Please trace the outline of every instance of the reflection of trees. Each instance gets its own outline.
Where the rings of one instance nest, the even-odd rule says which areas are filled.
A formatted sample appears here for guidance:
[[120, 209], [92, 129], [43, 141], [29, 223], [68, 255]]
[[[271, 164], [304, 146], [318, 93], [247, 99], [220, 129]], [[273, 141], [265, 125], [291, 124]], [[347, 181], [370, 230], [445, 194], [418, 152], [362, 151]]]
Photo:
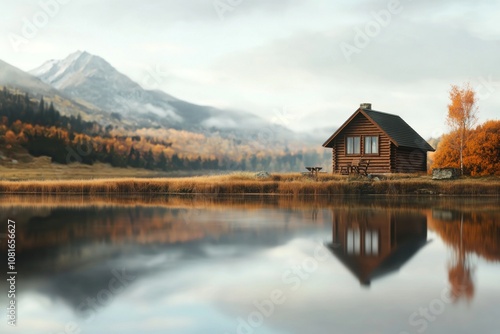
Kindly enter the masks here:
[[463, 215], [462, 234], [460, 227], [461, 217], [462, 213], [455, 211], [445, 211], [433, 210], [432, 215], [428, 220], [431, 229], [438, 233], [444, 242], [449, 245], [458, 247], [460, 243], [466, 253], [473, 253], [491, 262], [500, 262], [500, 225], [495, 219], [496, 212], [490, 210], [482, 212], [464, 212]]
[[449, 267], [448, 277], [451, 287], [451, 296], [455, 303], [456, 302], [463, 298], [470, 302], [474, 294], [473, 269], [471, 253], [467, 253], [463, 245], [463, 214], [462, 212], [460, 223], [460, 240], [458, 245], [453, 245], [454, 254], [451, 265]]
[[[0, 204], [0, 218], [5, 214], [16, 218], [16, 256], [25, 284], [44, 284], [42, 292], [54, 299], [60, 298], [77, 311], [81, 302], [88, 297], [96, 296], [104, 289], [109, 289], [109, 283], [114, 278], [112, 270], [124, 268], [139, 279], [161, 272], [186, 268], [198, 262], [231, 260], [247, 257], [256, 252], [288, 243], [296, 235], [310, 228], [304, 223], [318, 224], [331, 219], [328, 211], [319, 209], [267, 210], [255, 204], [244, 206], [220, 205], [216, 202], [210, 201], [198, 203], [188, 198], [184, 200], [177, 198], [160, 205], [107, 204], [103, 202], [96, 205], [87, 202], [57, 206], [55, 202], [41, 207], [13, 205], [2, 212]], [[0, 248], [6, 250], [6, 242], [0, 242]], [[311, 210], [316, 220], [311, 218]]]
[[489, 211], [468, 213], [462, 212], [433, 210], [429, 223], [430, 228], [440, 235], [441, 239], [452, 249], [453, 254], [449, 267], [449, 272], [448, 276], [451, 287], [452, 297], [455, 301], [462, 299], [469, 301], [473, 298], [474, 292], [474, 286], [473, 275], [474, 269], [473, 260], [475, 255], [483, 258], [488, 261], [496, 262], [500, 261], [500, 225], [495, 222], [495, 212]]
[[[49, 207], [42, 210], [30, 208], [31, 214], [25, 216], [21, 219], [16, 219], [19, 227], [16, 237], [19, 243], [18, 250], [20, 254], [26, 251], [30, 252], [35, 250], [65, 247], [72, 249], [81, 249], [82, 245], [109, 246], [127, 245], [174, 244], [186, 243], [204, 239], [216, 240], [237, 233], [250, 231], [257, 234], [281, 228], [281, 224], [241, 224], [230, 221], [231, 213], [236, 218], [258, 211], [258, 205], [230, 209], [230, 206], [213, 203], [209, 206], [194, 206], [192, 202], [175, 202], [168, 206], [100, 205]], [[306, 221], [324, 221], [324, 212], [313, 207], [311, 218], [311, 210], [279, 210], [265, 213], [268, 219], [287, 222], [287, 228], [297, 229]], [[6, 244], [0, 246], [5, 249]], [[221, 219], [226, 222], [221, 224]]]
[[[468, 212], [460, 213], [456, 211], [443, 211], [433, 210], [432, 215], [428, 220], [430, 228], [440, 235], [443, 241], [448, 245], [458, 247], [461, 243], [463, 250], [467, 253], [473, 253], [491, 262], [500, 262], [500, 225], [496, 220], [495, 214], [498, 215], [498, 213], [490, 210], [482, 212]], [[463, 215], [463, 220], [462, 229], [460, 229], [461, 216]]]

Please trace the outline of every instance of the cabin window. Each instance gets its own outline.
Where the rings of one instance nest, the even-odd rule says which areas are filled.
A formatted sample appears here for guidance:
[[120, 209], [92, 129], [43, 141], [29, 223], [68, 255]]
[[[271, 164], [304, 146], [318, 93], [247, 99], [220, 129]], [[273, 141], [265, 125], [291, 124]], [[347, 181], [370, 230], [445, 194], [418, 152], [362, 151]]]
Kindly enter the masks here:
[[360, 254], [361, 250], [361, 235], [360, 230], [359, 228], [356, 228], [352, 229], [348, 229], [347, 232], [347, 253], [350, 254]]
[[377, 154], [379, 153], [378, 136], [366, 136], [364, 139], [364, 148], [365, 146], [364, 153], [367, 154]]
[[348, 137], [346, 138], [347, 146], [347, 154], [360, 154], [360, 137]]
[[379, 253], [379, 236], [378, 231], [373, 231], [367, 230], [366, 232], [365, 230], [364, 246], [364, 250], [366, 255], [378, 255]]

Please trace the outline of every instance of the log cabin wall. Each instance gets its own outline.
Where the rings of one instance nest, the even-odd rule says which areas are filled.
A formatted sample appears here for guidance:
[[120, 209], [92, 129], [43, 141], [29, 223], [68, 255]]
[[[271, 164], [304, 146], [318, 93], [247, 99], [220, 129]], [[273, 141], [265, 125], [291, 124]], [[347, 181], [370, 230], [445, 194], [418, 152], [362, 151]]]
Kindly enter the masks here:
[[391, 163], [391, 167], [394, 167], [393, 172], [400, 172], [407, 173], [422, 172], [427, 170], [427, 152], [417, 149], [413, 148], [399, 147], [395, 147], [392, 156]]
[[332, 151], [332, 170], [334, 173], [337, 169], [337, 153], [336, 146], [333, 146]]
[[[368, 276], [368, 272], [374, 270], [390, 253], [392, 248], [391, 241], [391, 213], [383, 210], [363, 210], [354, 214], [349, 212], [333, 212], [332, 237], [332, 241], [339, 244], [344, 253], [350, 256], [352, 260], [358, 263], [358, 268], [365, 274], [361, 276]], [[377, 254], [367, 252], [365, 239], [367, 231], [377, 233]], [[359, 242], [355, 245], [349, 245], [348, 234], [354, 231], [358, 231]]]
[[397, 172], [397, 154], [398, 148], [395, 144], [391, 142], [390, 149], [390, 157], [391, 155], [390, 162], [390, 167], [391, 173], [393, 173]]
[[[332, 154], [333, 158], [332, 171], [336, 172], [340, 172], [341, 167], [346, 165], [361, 158], [371, 160], [368, 169], [368, 173], [387, 173], [391, 172], [391, 142], [388, 136], [383, 132], [363, 115], [359, 113], [336, 137]], [[364, 140], [365, 136], [378, 136], [379, 144], [379, 154], [365, 154], [364, 149]], [[346, 138], [351, 136], [357, 136], [361, 137], [361, 143], [360, 154], [346, 154]]]

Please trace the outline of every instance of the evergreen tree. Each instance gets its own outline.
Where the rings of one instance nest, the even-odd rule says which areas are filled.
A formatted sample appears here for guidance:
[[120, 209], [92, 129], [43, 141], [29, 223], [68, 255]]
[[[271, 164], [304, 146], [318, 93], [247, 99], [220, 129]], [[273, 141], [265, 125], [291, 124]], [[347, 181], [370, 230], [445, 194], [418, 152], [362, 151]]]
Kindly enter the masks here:
[[154, 169], [154, 164], [155, 166], [154, 159], [154, 158], [152, 150], [151, 149], [145, 154], [144, 159], [144, 167], [147, 169]]
[[167, 170], [167, 160], [165, 155], [163, 151], [159, 154], [158, 161], [156, 165], [157, 168], [163, 170]]
[[42, 96], [39, 103], [36, 118], [36, 123], [38, 124], [45, 125], [44, 121], [45, 115], [45, 103], [43, 97], [44, 96]]
[[127, 165], [128, 165], [132, 167], [138, 167], [134, 164], [136, 164], [136, 152], [133, 146], [132, 146], [129, 153], [127, 157]]
[[177, 154], [173, 154], [172, 156], [171, 163], [171, 170], [178, 170], [182, 169], [183, 165], [182, 161]]

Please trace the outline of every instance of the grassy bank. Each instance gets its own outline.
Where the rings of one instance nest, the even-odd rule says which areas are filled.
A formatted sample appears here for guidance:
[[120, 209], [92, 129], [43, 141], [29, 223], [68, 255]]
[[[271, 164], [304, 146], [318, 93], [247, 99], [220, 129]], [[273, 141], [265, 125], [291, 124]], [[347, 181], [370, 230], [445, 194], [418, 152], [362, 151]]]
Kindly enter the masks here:
[[254, 173], [236, 173], [225, 175], [176, 178], [125, 178], [82, 180], [12, 181], [0, 181], [0, 194], [20, 194], [24, 193], [39, 194], [149, 194], [153, 193], [174, 194], [194, 194], [198, 193], [213, 194], [275, 194], [292, 195], [361, 194], [416, 195], [500, 195], [500, 178], [462, 179], [450, 181], [433, 181], [428, 176], [405, 175], [393, 175], [376, 181], [365, 178], [350, 178], [338, 175], [324, 174], [315, 179], [299, 174], [276, 174], [263, 178], [256, 177]]
[[89, 179], [97, 175], [101, 178], [146, 178], [190, 176], [195, 174], [192, 172], [180, 171], [172, 172], [168, 172], [135, 168], [127, 168], [113, 167], [108, 164], [98, 163], [91, 165], [87, 165], [79, 163], [74, 163], [66, 165], [52, 163], [50, 158], [46, 157], [41, 157], [35, 158], [29, 157], [30, 161], [17, 164], [10, 163], [0, 160], [0, 175], [1, 179], [6, 180], [18, 181], [25, 180], [62, 180]]

